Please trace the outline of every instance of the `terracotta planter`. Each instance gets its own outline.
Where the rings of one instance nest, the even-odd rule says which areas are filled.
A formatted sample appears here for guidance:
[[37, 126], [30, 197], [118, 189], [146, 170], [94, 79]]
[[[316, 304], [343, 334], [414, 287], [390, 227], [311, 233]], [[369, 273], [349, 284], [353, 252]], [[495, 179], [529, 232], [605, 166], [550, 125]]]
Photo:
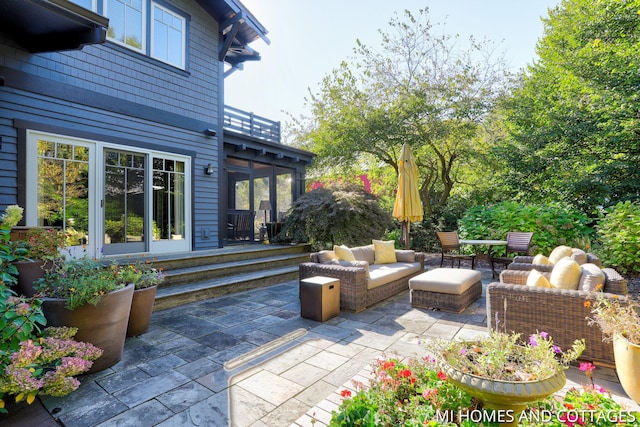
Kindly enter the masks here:
[[133, 296], [127, 330], [127, 337], [136, 336], [146, 332], [149, 328], [157, 287], [157, 285], [151, 287], [135, 290]]
[[31, 298], [35, 293], [33, 286], [34, 281], [40, 278], [43, 278], [46, 270], [52, 268], [53, 264], [49, 262], [47, 263], [41, 260], [37, 260], [33, 261], [21, 261], [12, 263], [16, 266], [18, 273], [18, 283], [15, 289], [17, 293]]
[[446, 366], [443, 371], [451, 382], [472, 396], [483, 402], [485, 408], [501, 411], [504, 421], [500, 425], [509, 426], [517, 426], [520, 414], [529, 404], [545, 398], [562, 389], [566, 382], [565, 372], [561, 371], [551, 377], [537, 381], [506, 381], [492, 380], [463, 372], [451, 366]]
[[68, 310], [65, 306], [67, 300], [55, 298], [44, 298], [42, 307], [48, 326], [66, 326], [77, 327], [78, 331], [74, 339], [78, 341], [90, 342], [104, 351], [102, 356], [95, 361], [89, 373], [101, 371], [114, 365], [121, 360], [123, 352], [130, 310], [134, 289], [134, 285], [129, 285], [124, 288], [112, 292], [103, 296], [97, 305], [86, 304], [73, 310]]
[[640, 404], [640, 346], [632, 343], [621, 335], [616, 333], [613, 341], [615, 362], [617, 375], [624, 390], [631, 399]]

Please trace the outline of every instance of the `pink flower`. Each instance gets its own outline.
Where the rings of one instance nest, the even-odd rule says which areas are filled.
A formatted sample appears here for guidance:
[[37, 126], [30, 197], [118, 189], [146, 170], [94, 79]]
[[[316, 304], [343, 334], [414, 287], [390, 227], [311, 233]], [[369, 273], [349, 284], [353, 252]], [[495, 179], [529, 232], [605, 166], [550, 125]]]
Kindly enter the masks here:
[[422, 394], [423, 398], [427, 400], [429, 400], [429, 399], [437, 394], [437, 389], [425, 389]]
[[587, 376], [591, 376], [592, 372], [597, 367], [590, 362], [581, 362], [579, 368], [580, 370], [585, 372]]

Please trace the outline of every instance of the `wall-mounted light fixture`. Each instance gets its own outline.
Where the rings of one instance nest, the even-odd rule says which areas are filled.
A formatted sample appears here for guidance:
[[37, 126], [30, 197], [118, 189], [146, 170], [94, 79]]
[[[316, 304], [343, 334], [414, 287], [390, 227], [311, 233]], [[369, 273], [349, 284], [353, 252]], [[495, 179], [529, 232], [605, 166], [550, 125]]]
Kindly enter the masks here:
[[209, 175], [213, 175], [214, 173], [214, 169], [212, 164], [210, 162], [205, 168], [205, 174]]
[[210, 136], [215, 136], [217, 135], [217, 131], [216, 130], [211, 128], [207, 128], [204, 132], [205, 135]]

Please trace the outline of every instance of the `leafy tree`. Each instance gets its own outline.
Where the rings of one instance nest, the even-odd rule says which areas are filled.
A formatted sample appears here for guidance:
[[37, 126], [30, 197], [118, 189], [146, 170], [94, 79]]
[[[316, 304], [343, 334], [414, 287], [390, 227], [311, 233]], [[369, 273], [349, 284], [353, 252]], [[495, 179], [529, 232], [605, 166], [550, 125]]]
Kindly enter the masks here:
[[522, 84], [504, 106], [510, 138], [506, 138], [495, 152], [507, 165], [505, 180], [522, 199], [531, 201], [564, 200], [582, 208], [586, 212], [592, 212], [597, 205], [611, 205], [621, 200], [636, 200], [640, 198], [640, 170], [636, 167], [640, 159], [640, 118], [638, 56], [640, 45], [640, 1], [600, 0], [565, 0], [545, 18], [544, 36], [536, 46], [540, 61], [528, 68], [523, 77]]
[[396, 16], [391, 19], [389, 33], [380, 32], [383, 40], [377, 50], [358, 42], [353, 63], [344, 62], [323, 79], [319, 92], [310, 96], [308, 102], [312, 116], [297, 123], [297, 138], [305, 148], [318, 153], [316, 168], [323, 171], [332, 168], [373, 170], [385, 166], [391, 169], [386, 176], [390, 187], [395, 186], [401, 145], [406, 142], [412, 147], [419, 168], [421, 195], [426, 213], [431, 214], [436, 207], [443, 206], [461, 180], [461, 169], [468, 165], [476, 150], [474, 140], [480, 132], [480, 125], [504, 87], [502, 59], [493, 59], [490, 43], [471, 40], [467, 51], [459, 50], [457, 37], [437, 33], [428, 18], [428, 10], [420, 10], [417, 18], [406, 10], [402, 21]]
[[352, 246], [371, 244], [372, 238], [382, 238], [386, 229], [391, 226], [391, 216], [378, 205], [376, 197], [370, 193], [366, 192], [359, 186], [351, 184], [339, 184], [332, 187], [324, 187], [313, 190], [304, 194], [295, 201], [281, 232], [278, 237], [284, 236], [288, 239], [300, 242], [309, 242], [315, 250], [332, 248], [334, 244]]

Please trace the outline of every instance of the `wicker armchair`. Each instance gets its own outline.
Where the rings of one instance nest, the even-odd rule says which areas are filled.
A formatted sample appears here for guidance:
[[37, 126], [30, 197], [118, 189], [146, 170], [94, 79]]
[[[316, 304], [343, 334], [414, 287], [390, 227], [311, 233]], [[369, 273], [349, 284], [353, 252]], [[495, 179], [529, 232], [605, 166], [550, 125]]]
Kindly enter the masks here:
[[311, 262], [301, 263], [299, 267], [299, 279], [304, 279], [315, 276], [322, 276], [340, 279], [340, 308], [347, 311], [358, 312], [374, 304], [405, 290], [409, 290], [408, 283], [410, 278], [424, 272], [425, 254], [420, 252], [415, 252], [415, 263], [419, 263], [418, 271], [376, 287], [369, 289], [366, 267], [346, 266], [334, 264], [321, 263], [318, 253], [311, 253], [310, 258]]
[[[541, 272], [551, 272], [553, 268], [553, 265], [532, 264], [534, 257], [532, 256], [517, 256], [513, 258], [513, 262], [506, 267], [510, 270], [530, 270], [535, 269]], [[602, 267], [602, 263], [598, 256], [591, 253], [587, 253], [587, 262], [595, 264], [600, 267]]]
[[[571, 290], [555, 289], [526, 286], [526, 282], [529, 272], [524, 270], [504, 270], [501, 274], [501, 283], [491, 283], [486, 289], [487, 322], [490, 329], [519, 333], [523, 339], [534, 333], [544, 331], [548, 333], [557, 345], [564, 349], [570, 348], [574, 340], [584, 338], [587, 347], [580, 358], [607, 365], [614, 365], [613, 347], [611, 342], [603, 342], [602, 330], [596, 325], [589, 326], [587, 318], [591, 316], [591, 303], [595, 298], [594, 293], [580, 290]], [[608, 298], [627, 294], [627, 281], [611, 268], [603, 268], [606, 279], [603, 295]], [[548, 277], [550, 273], [543, 273]]]

